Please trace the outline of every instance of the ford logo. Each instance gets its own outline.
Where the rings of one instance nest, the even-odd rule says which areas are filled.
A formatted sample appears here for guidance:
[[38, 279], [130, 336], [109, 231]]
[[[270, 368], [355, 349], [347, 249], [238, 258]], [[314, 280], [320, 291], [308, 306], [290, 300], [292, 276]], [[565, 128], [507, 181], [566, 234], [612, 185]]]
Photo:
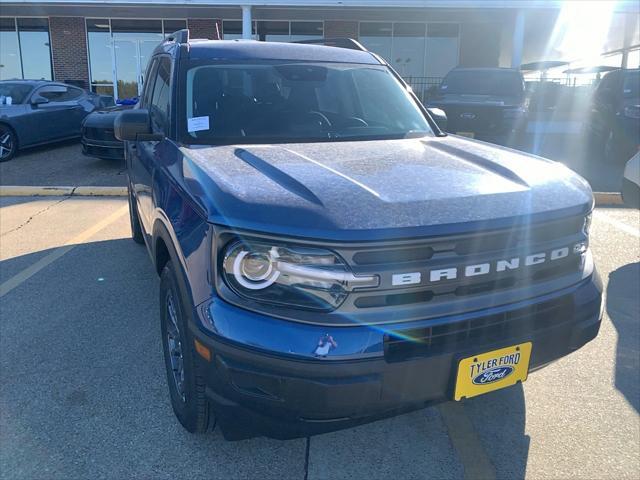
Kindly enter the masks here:
[[485, 370], [472, 379], [473, 384], [480, 385], [489, 384], [503, 379], [509, 376], [515, 369], [511, 366], [501, 366], [495, 367]]
[[467, 119], [474, 119], [476, 118], [476, 114], [472, 113], [463, 113], [459, 116], [462, 118]]

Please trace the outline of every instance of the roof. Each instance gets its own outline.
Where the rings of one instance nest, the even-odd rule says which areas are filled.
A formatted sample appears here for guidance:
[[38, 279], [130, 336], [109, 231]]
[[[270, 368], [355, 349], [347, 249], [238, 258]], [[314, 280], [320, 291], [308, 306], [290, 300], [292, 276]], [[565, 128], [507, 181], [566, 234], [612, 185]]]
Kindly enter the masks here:
[[306, 44], [267, 42], [262, 42], [250, 40], [214, 40], [210, 41], [197, 41], [189, 44], [190, 59], [209, 59], [242, 60], [256, 59], [265, 60], [287, 60], [368, 64], [379, 65], [380, 61], [370, 52], [334, 47]]
[[15, 78], [13, 79], [3, 79], [2, 82], [8, 82], [15, 83], [32, 85], [36, 85], [45, 83], [62, 84], [61, 82], [53, 82], [48, 80], [44, 80], [40, 79], [41, 80], [33, 79], [27, 79]]

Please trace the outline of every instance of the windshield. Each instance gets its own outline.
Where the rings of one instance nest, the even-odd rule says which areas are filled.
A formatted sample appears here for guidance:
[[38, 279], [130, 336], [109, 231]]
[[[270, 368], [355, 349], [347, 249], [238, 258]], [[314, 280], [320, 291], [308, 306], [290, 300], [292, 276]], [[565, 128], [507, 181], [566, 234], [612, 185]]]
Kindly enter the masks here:
[[188, 69], [186, 76], [186, 143], [207, 144], [314, 142], [320, 141], [365, 140], [422, 136], [432, 132], [422, 112], [411, 97], [386, 67], [369, 65], [300, 63], [270, 63], [210, 65], [195, 65]]
[[0, 105], [4, 105], [19, 104], [23, 103], [29, 93], [32, 89], [32, 86], [24, 83], [6, 83], [2, 82], [0, 85]]
[[524, 85], [522, 76], [518, 72], [507, 70], [453, 70], [446, 75], [440, 87], [441, 94], [468, 94], [502, 96], [522, 96], [524, 93]]
[[636, 98], [640, 97], [640, 71], [635, 71], [631, 72], [627, 72], [624, 78], [623, 93], [625, 98]]

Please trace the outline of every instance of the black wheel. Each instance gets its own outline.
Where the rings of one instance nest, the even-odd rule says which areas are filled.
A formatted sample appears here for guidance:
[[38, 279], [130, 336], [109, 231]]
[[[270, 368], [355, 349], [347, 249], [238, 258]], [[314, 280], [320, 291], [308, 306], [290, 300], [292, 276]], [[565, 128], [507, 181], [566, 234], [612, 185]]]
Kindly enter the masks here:
[[129, 205], [130, 223], [133, 241], [139, 244], [144, 244], [144, 239], [143, 234], [140, 223], [136, 204], [132, 194], [130, 185], [129, 183], [128, 190], [128, 199]]
[[202, 433], [215, 426], [215, 418], [205, 394], [205, 382], [196, 362], [193, 341], [188, 330], [182, 299], [178, 285], [175, 270], [170, 260], [165, 266], [161, 274], [160, 297], [161, 329], [165, 363], [171, 403], [176, 416], [185, 429], [193, 433]]
[[10, 161], [17, 153], [18, 145], [17, 137], [14, 131], [9, 127], [0, 123], [0, 162]]

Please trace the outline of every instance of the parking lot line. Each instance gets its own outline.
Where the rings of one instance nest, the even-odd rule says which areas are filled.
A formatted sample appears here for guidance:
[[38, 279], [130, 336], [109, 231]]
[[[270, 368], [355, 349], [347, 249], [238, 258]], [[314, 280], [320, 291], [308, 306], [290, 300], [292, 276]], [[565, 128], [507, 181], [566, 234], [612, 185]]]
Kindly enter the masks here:
[[611, 225], [621, 231], [640, 239], [640, 230], [631, 226], [612, 217], [608, 215], [601, 210], [594, 211], [598, 219], [600, 219]]
[[124, 205], [111, 215], [84, 231], [47, 255], [28, 267], [24, 269], [0, 285], [0, 299], [44, 268], [52, 263], [73, 249], [75, 246], [84, 242], [100, 231], [116, 221], [128, 212], [128, 205]]
[[469, 480], [473, 479], [492, 480], [496, 478], [496, 470], [485, 451], [472, 423], [469, 418], [462, 403], [457, 402], [448, 402], [437, 406], [446, 427], [452, 444], [464, 469], [464, 478]]

